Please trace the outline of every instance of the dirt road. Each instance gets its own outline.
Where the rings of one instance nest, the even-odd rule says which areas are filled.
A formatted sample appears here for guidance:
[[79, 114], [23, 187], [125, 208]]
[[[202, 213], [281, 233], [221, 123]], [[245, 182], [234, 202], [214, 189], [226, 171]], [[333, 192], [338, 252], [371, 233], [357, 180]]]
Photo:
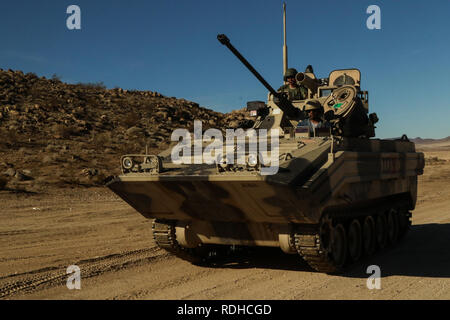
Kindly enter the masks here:
[[[9, 192], [0, 193], [1, 208], [0, 241], [0, 299], [7, 299], [450, 299], [450, 151], [427, 152], [426, 157], [437, 157], [446, 161], [437, 161], [427, 165], [425, 173], [419, 180], [419, 195], [417, 207], [413, 214], [413, 226], [411, 232], [397, 245], [357, 264], [343, 275], [328, 275], [314, 272], [297, 255], [285, 255], [278, 249], [255, 250], [248, 256], [238, 256], [234, 259], [212, 267], [199, 267], [177, 259], [155, 247], [151, 234], [151, 223], [105, 189], [79, 189], [59, 191], [51, 191], [47, 194], [13, 194]], [[69, 265], [77, 265], [81, 272], [81, 290], [68, 290], [66, 286], [67, 275], [66, 270]], [[369, 265], [378, 265], [381, 269], [381, 289], [369, 290], [366, 285], [369, 275], [365, 272]]]

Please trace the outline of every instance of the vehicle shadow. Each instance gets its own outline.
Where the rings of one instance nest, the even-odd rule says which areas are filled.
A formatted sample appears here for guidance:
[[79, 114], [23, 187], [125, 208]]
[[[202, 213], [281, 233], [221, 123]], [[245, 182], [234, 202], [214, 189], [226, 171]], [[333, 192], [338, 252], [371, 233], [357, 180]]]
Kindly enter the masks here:
[[[362, 260], [348, 268], [346, 272], [335, 276], [345, 277], [366, 278], [372, 273], [367, 273], [367, 266], [376, 265], [380, 267], [382, 278], [394, 275], [421, 277], [450, 278], [450, 224], [424, 224], [412, 226], [408, 234], [395, 245]], [[297, 255], [289, 255], [284, 253], [278, 248], [264, 248], [260, 247], [246, 249], [213, 259], [207, 266], [213, 268], [230, 268], [234, 269], [257, 268], [311, 272], [316, 272]]]

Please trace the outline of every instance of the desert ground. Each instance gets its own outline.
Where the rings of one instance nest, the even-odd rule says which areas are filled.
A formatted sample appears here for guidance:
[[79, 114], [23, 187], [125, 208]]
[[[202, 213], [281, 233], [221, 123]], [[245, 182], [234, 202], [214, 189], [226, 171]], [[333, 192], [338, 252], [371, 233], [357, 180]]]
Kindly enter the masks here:
[[[419, 191], [417, 205], [413, 213], [413, 225], [407, 236], [394, 246], [354, 265], [345, 274], [331, 275], [314, 272], [298, 255], [285, 255], [278, 249], [256, 250], [246, 255], [240, 255], [213, 266], [196, 266], [176, 258], [155, 246], [151, 233], [151, 221], [144, 218], [105, 188], [69, 188], [49, 190], [43, 193], [1, 191], [0, 258], [0, 299], [390, 299], [450, 299], [450, 144], [433, 146], [429, 144], [417, 147], [425, 153], [426, 163], [424, 175], [419, 177]], [[68, 290], [66, 268], [71, 265], [78, 265], [81, 271], [81, 290]], [[369, 276], [366, 272], [368, 265], [378, 265], [381, 269], [381, 289], [369, 290], [366, 285]]]

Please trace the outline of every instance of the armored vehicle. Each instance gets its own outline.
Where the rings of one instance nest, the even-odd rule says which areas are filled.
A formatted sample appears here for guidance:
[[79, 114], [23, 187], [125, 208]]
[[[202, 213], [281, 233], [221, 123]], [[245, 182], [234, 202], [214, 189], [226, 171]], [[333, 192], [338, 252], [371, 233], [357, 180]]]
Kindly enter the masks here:
[[[207, 163], [193, 159], [199, 154], [194, 151], [206, 152], [209, 140], [185, 134], [184, 145], [175, 152], [173, 148], [156, 155], [125, 155], [121, 160], [123, 174], [112, 179], [107, 186], [146, 218], [153, 219], [153, 236], [156, 244], [181, 258], [196, 263], [205, 261], [211, 253], [223, 247], [255, 246], [276, 247], [289, 254], [298, 254], [316, 271], [331, 273], [340, 272], [359, 259], [398, 241], [407, 231], [411, 223], [411, 212], [415, 207], [417, 195], [417, 176], [423, 173], [424, 155], [415, 151], [415, 146], [406, 136], [396, 139], [375, 139], [376, 113], [369, 114], [368, 92], [361, 89], [361, 75], [358, 69], [333, 70], [326, 78], [317, 79], [311, 67], [295, 75], [296, 83], [307, 88], [307, 97], [302, 100], [290, 100], [281, 92], [275, 91], [237, 50], [225, 35], [219, 35], [218, 40], [230, 49], [269, 91], [267, 103], [257, 101], [250, 104], [250, 111], [256, 116], [252, 131], [257, 133], [258, 143], [264, 142], [268, 150], [252, 149], [252, 134], [245, 134], [241, 144], [234, 145], [230, 149], [220, 146], [213, 155], [215, 161]], [[315, 127], [307, 124], [307, 108], [320, 110], [324, 125]], [[184, 161], [173, 161], [179, 150], [185, 150]], [[272, 133], [270, 137], [262, 134], [265, 129]], [[241, 155], [242, 161], [235, 160]]]

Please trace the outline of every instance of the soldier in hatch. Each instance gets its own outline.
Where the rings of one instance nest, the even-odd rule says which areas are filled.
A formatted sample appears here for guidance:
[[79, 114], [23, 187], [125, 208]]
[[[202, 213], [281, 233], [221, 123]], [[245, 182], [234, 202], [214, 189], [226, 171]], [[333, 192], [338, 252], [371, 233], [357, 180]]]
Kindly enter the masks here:
[[292, 101], [293, 100], [303, 100], [307, 98], [307, 88], [296, 83], [295, 77], [297, 73], [297, 70], [293, 68], [288, 68], [284, 76], [284, 80], [289, 83], [282, 86], [277, 90], [280, 92], [285, 92], [287, 95], [288, 100]]
[[315, 136], [316, 129], [325, 128], [330, 128], [330, 124], [328, 122], [324, 122], [322, 118], [323, 108], [319, 102], [315, 100], [311, 100], [306, 103], [304, 108], [304, 112], [308, 115], [308, 119], [300, 121], [296, 127], [308, 127], [311, 136]]

